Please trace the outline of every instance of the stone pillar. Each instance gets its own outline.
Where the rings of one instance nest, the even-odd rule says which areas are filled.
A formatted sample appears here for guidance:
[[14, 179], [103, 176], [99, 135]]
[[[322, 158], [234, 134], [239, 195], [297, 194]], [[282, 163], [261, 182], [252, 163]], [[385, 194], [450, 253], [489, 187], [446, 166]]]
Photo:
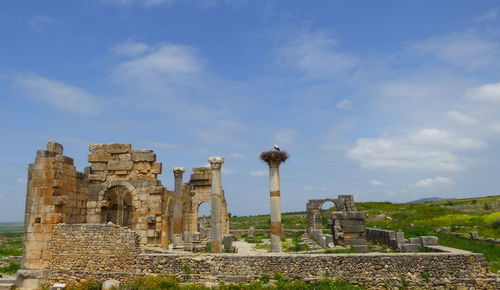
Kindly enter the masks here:
[[269, 165], [269, 180], [270, 202], [271, 237], [271, 252], [282, 252], [282, 242], [283, 235], [281, 219], [281, 210], [280, 187], [280, 183], [279, 168], [280, 164], [288, 159], [288, 153], [281, 151], [271, 151], [267, 152], [263, 152], [260, 157], [264, 161]]
[[172, 211], [173, 219], [173, 246], [178, 249], [183, 247], [183, 222], [182, 211], [183, 207], [182, 196], [182, 179], [185, 169], [181, 167], [177, 167], [173, 169], [175, 179], [174, 188], [174, 196], [173, 213]]
[[161, 228], [161, 248], [166, 249], [168, 249], [169, 243], [169, 228], [167, 215], [163, 215], [162, 219]]
[[212, 171], [211, 194], [211, 248], [213, 253], [221, 253], [222, 249], [222, 232], [221, 221], [222, 223], [221, 214], [222, 199], [221, 172], [221, 167], [225, 160], [221, 157], [210, 157], [208, 161], [210, 163]]

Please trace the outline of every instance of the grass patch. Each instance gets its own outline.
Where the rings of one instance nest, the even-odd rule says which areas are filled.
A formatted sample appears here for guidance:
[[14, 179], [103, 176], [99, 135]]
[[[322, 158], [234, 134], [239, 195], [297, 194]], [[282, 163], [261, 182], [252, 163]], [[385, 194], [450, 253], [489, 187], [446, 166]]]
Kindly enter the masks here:
[[21, 265], [17, 262], [13, 261], [9, 261], [7, 266], [1, 267], [0, 268], [0, 273], [11, 275], [16, 273], [21, 267]]

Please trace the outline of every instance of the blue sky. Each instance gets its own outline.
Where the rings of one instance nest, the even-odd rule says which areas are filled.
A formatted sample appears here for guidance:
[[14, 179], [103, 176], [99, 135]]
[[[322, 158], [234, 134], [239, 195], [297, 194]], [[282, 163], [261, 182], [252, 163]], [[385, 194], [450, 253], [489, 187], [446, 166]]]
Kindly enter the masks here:
[[281, 168], [283, 211], [305, 210], [306, 200], [353, 193], [357, 201], [386, 201], [403, 202], [425, 197], [466, 197], [500, 194], [500, 10], [497, 1], [319, 1], [153, 0], [17, 1], [0, 2], [0, 183], [0, 221], [23, 220], [27, 167], [49, 140], [64, 144], [65, 154], [74, 158], [79, 172], [87, 165], [87, 145], [93, 143], [131, 142], [135, 148], [154, 149], [165, 170], [159, 179], [171, 190], [173, 186], [172, 167], [187, 167], [186, 181], [191, 167], [205, 165], [209, 156], [225, 156], [223, 180], [230, 212], [239, 215], [267, 213], [269, 207], [267, 168], [258, 158], [260, 152], [278, 144], [292, 156]]

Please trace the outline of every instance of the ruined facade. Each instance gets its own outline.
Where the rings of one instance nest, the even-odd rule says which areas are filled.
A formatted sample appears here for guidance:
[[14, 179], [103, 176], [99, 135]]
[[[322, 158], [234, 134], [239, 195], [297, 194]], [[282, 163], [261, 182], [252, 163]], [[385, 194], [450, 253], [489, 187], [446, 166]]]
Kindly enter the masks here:
[[[59, 224], [112, 224], [126, 227], [138, 235], [138, 241], [141, 246], [152, 245], [167, 248], [173, 237], [173, 218], [174, 204], [180, 204], [181, 217], [177, 223], [182, 227], [183, 235], [191, 236], [198, 231], [198, 208], [201, 203], [206, 202], [210, 203], [211, 181], [211, 169], [206, 167], [194, 168], [189, 182], [182, 184], [182, 175], [180, 181], [181, 187], [179, 196], [167, 189], [157, 177], [162, 171], [162, 163], [157, 162], [155, 153], [151, 150], [137, 150], [127, 143], [105, 144], [90, 144], [88, 159], [90, 165], [81, 173], [76, 171], [72, 158], [64, 155], [62, 145], [49, 141], [46, 150], [37, 151], [35, 162], [29, 166], [25, 218], [25, 254], [23, 262], [23, 269], [40, 270], [49, 269], [52, 255], [49, 245], [54, 233], [54, 225]], [[229, 232], [226, 200], [222, 193], [221, 221], [223, 233]]]
[[[356, 211], [353, 195], [339, 195], [337, 199], [321, 199], [309, 200], [307, 204], [307, 233], [323, 247], [326, 248], [335, 245], [344, 245], [349, 244], [358, 245], [366, 245], [365, 232], [365, 213]], [[335, 211], [331, 212], [328, 222], [331, 230], [331, 235], [326, 235], [322, 233], [322, 207], [325, 202], [333, 202], [335, 205]]]

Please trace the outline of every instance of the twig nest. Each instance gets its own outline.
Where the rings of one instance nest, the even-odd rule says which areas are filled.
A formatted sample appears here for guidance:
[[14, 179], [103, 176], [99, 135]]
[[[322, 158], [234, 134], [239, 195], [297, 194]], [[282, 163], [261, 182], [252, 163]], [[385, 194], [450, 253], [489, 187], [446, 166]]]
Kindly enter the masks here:
[[287, 152], [283, 151], [268, 151], [266, 152], [262, 152], [259, 158], [270, 165], [272, 164], [276, 164], [278, 165], [284, 162], [289, 158], [289, 154]]

